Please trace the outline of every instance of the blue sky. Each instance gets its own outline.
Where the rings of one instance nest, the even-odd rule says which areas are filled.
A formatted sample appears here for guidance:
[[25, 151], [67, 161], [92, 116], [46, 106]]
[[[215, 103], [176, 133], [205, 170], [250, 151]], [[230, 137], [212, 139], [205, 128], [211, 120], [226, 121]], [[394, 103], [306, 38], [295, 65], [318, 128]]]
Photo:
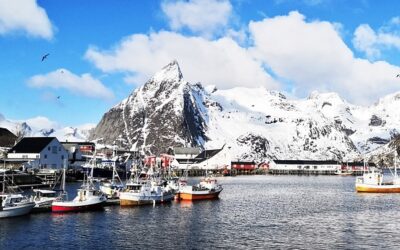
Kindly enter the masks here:
[[[106, 111], [126, 97], [138, 86], [142, 85], [156, 71], [173, 59], [177, 59], [187, 81], [215, 85], [219, 88], [263, 86], [268, 89], [279, 90], [294, 98], [305, 98], [312, 91], [335, 91], [351, 103], [367, 105], [390, 93], [400, 90], [400, 79], [395, 78], [400, 66], [400, 18], [398, 12], [400, 5], [399, 1], [337, 0], [254, 0], [223, 0], [157, 1], [105, 0], [89, 1], [67, 0], [18, 0], [14, 1], [0, 0], [0, 80], [2, 96], [0, 100], [0, 113], [8, 119], [23, 120], [41, 116], [65, 126], [98, 122]], [[42, 62], [41, 57], [47, 53], [51, 54]]]

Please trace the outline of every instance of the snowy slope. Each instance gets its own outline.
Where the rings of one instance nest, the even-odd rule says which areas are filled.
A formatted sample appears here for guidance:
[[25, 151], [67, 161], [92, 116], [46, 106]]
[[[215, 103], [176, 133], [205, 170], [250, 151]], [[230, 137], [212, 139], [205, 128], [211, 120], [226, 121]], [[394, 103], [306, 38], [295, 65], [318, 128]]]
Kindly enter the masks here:
[[355, 159], [368, 152], [380, 147], [395, 137], [400, 124], [399, 94], [394, 94], [383, 98], [370, 107], [362, 107], [350, 104], [335, 93], [324, 93], [312, 92], [308, 98], [299, 100], [289, 100], [283, 94], [261, 88], [238, 88], [219, 90], [211, 86], [204, 88], [200, 83], [192, 84], [185, 81], [177, 62], [173, 61], [156, 74], [147, 82], [119, 104], [106, 113], [91, 135], [91, 139], [102, 138], [108, 145], [119, 141], [127, 147], [154, 154], [165, 152], [172, 146], [198, 146], [206, 148], [218, 148], [224, 145], [229, 149], [233, 159], [261, 160], [274, 159], [311, 159], [326, 160], [330, 159], [345, 160]]

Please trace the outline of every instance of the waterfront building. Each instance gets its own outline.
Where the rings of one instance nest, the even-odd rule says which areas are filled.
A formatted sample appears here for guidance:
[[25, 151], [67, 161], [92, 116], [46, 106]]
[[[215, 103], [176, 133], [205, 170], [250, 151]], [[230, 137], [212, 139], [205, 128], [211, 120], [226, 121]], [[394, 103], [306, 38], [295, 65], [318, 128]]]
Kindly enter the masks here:
[[68, 159], [68, 153], [63, 146], [56, 137], [25, 137], [20, 141], [13, 147], [8, 151], [8, 159], [17, 161], [19, 160], [28, 162], [29, 167], [33, 168], [44, 169], [60, 169], [63, 167], [64, 159]]
[[275, 174], [301, 174], [301, 173], [305, 174], [309, 173], [316, 174], [334, 174], [341, 169], [342, 164], [338, 161], [328, 160], [321, 161], [315, 160], [273, 160], [269, 167], [269, 172]]
[[186, 169], [193, 170], [191, 169], [211, 170], [215, 170], [224, 169], [230, 167], [231, 163], [229, 154], [224, 145], [222, 148], [218, 149], [204, 150], [192, 158], [187, 156], [193, 156], [194, 151], [180, 151], [179, 150], [180, 154], [176, 155], [174, 160], [172, 161], [171, 166], [175, 168], [182, 169]]

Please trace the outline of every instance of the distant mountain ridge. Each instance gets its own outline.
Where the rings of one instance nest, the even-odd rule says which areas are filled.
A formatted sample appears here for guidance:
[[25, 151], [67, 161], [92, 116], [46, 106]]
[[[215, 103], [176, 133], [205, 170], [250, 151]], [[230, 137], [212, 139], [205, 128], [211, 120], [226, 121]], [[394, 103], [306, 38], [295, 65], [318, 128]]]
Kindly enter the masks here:
[[51, 136], [57, 137], [61, 141], [86, 141], [89, 135], [89, 131], [94, 128], [95, 125], [88, 124], [77, 127], [63, 127], [51, 121], [44, 117], [39, 117], [27, 120], [28, 121], [14, 121], [6, 119], [3, 115], [0, 114], [0, 128], [6, 128], [19, 138], [29, 136], [46, 136], [44, 137]]
[[142, 86], [131, 93], [128, 97], [105, 113], [99, 123], [88, 138], [92, 140], [101, 138], [106, 144], [117, 144], [151, 154], [165, 152], [172, 146], [197, 146], [205, 148], [216, 148], [227, 145], [233, 159], [265, 161], [271, 159], [332, 159], [339, 160], [358, 159], [364, 154], [385, 145], [399, 134], [400, 116], [400, 92], [382, 98], [375, 104], [368, 107], [357, 106], [346, 102], [337, 93], [323, 93], [313, 92], [307, 99], [289, 100], [281, 93], [260, 88], [237, 88], [222, 90], [207, 87], [207, 91], [200, 83], [193, 84], [186, 82], [177, 62], [173, 61], [156, 74]]
[[199, 83], [192, 84], [185, 81], [178, 62], [172, 61], [152, 77], [142, 86], [136, 89], [125, 99], [105, 113], [98, 124], [75, 127], [63, 127], [43, 117], [39, 117], [23, 121], [10, 121], [0, 114], [0, 126], [8, 129], [18, 136], [55, 136], [61, 141], [101, 140], [101, 143], [120, 146], [128, 149], [139, 150], [147, 154], [159, 154], [177, 146], [186, 146], [206, 148], [219, 148], [224, 145], [229, 150], [232, 160], [251, 160], [262, 161], [274, 159], [346, 160], [360, 160], [365, 157], [393, 164], [393, 151], [399, 146], [400, 130], [400, 92], [387, 95], [368, 107], [359, 106], [348, 103], [336, 93], [326, 93], [312, 92], [308, 98], [295, 100], [286, 98], [284, 94], [262, 88], [251, 88], [239, 87], [221, 90], [211, 86], [204, 87]]

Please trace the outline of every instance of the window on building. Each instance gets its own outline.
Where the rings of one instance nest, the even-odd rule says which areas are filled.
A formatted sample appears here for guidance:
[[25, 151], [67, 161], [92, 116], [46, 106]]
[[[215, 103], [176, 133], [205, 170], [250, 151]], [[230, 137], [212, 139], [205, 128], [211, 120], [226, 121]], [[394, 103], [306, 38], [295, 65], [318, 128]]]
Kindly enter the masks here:
[[48, 146], [48, 151], [50, 151], [50, 146]]
[[47, 154], [46, 155], [45, 153], [44, 158], [47, 159]]
[[52, 146], [52, 152], [53, 154], [57, 154], [57, 146]]
[[64, 155], [61, 155], [61, 159], [64, 160]]
[[61, 151], [61, 147], [59, 147], [59, 151]]
[[24, 159], [28, 158], [28, 155], [22, 155], [23, 160]]

